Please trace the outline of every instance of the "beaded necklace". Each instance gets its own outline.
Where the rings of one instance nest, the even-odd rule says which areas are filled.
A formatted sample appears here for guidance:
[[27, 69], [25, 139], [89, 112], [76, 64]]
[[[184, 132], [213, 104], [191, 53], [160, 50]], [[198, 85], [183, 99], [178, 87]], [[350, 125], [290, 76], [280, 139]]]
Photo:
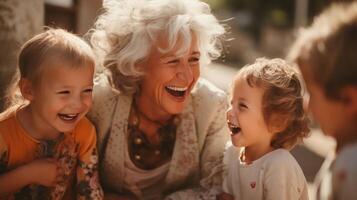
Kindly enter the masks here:
[[[176, 132], [178, 121], [179, 121], [177, 116], [174, 116], [168, 120], [165, 124], [159, 122], [151, 119], [143, 113], [138, 109], [135, 100], [133, 103], [133, 108], [132, 112], [134, 116], [128, 126], [128, 131], [129, 135], [128, 138], [129, 154], [132, 161], [136, 166], [142, 169], [148, 170], [156, 168], [160, 166], [170, 160], [172, 155], [175, 141], [176, 137]], [[159, 127], [156, 131], [159, 137], [159, 144], [154, 144], [150, 143], [144, 132], [140, 128], [140, 117], [145, 118], [146, 120], [159, 126]]]

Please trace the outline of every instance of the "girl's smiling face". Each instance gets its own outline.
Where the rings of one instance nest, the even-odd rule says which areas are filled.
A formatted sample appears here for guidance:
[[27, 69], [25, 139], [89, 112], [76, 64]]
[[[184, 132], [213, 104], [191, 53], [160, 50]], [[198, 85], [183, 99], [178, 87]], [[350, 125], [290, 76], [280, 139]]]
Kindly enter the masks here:
[[244, 77], [238, 76], [234, 82], [234, 83], [230, 107], [227, 111], [227, 118], [228, 126], [231, 131], [231, 137], [233, 145], [240, 147], [246, 147], [253, 146], [261, 144], [265, 144], [271, 141], [273, 134], [269, 130], [264, 119], [263, 114], [262, 101], [264, 93], [264, 89], [256, 86], [250, 86]]
[[30, 86], [31, 92], [26, 97], [30, 102], [31, 110], [33, 119], [32, 121], [37, 123], [36, 127], [41, 130], [36, 130], [45, 134], [52, 135], [58, 132], [68, 132], [73, 130], [80, 119], [84, 117], [89, 110], [92, 104], [92, 94], [94, 70], [94, 66], [82, 66], [74, 67], [66, 66], [67, 63], [63, 63], [53, 64], [53, 66], [46, 67], [40, 76], [40, 83], [35, 84]]

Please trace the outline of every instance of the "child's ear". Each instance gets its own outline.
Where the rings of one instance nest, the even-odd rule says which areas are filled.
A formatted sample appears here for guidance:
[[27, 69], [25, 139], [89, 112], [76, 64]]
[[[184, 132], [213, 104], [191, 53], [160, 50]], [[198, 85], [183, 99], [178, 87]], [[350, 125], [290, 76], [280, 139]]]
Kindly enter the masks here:
[[33, 90], [33, 86], [31, 81], [25, 78], [21, 78], [19, 82], [19, 88], [22, 95], [25, 99], [30, 101], [34, 99]]
[[343, 88], [341, 92], [341, 96], [343, 104], [345, 105], [346, 111], [349, 114], [356, 115], [357, 111], [357, 86], [347, 86]]
[[285, 117], [281, 115], [275, 114], [273, 114], [270, 119], [269, 126], [269, 131], [272, 133], [277, 133], [282, 131], [286, 128], [289, 121], [288, 117]]

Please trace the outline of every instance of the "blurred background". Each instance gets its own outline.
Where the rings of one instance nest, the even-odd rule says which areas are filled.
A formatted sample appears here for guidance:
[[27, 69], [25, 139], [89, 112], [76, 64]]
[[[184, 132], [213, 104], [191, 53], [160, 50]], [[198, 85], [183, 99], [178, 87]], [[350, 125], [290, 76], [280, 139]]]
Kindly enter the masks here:
[[[277, 57], [284, 58], [296, 36], [299, 29], [309, 25], [315, 16], [332, 3], [342, 1], [329, 0], [213, 0], [203, 0], [211, 6], [213, 12], [222, 23], [227, 24], [230, 28], [222, 57], [209, 66], [205, 66], [202, 71], [203, 76], [213, 82], [223, 90], [227, 90], [231, 79], [235, 73], [240, 67], [253, 62], [257, 58], [263, 56], [269, 58]], [[23, 43], [37, 33], [41, 32], [44, 26], [61, 27], [82, 36], [91, 28], [97, 15], [101, 13], [102, 0], [0, 0], [0, 112], [4, 109], [4, 97], [8, 85], [16, 68], [16, 57], [19, 49]], [[302, 144], [291, 151], [300, 164], [310, 185], [311, 195], [314, 189], [313, 182], [317, 172], [328, 152], [334, 149], [334, 142], [322, 134], [317, 125], [313, 125], [311, 137]]]

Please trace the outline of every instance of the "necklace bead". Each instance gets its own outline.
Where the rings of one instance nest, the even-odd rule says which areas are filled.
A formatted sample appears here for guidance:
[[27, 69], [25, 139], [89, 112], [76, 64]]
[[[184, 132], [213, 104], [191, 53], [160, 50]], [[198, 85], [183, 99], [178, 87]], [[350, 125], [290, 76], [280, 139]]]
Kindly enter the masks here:
[[142, 144], [142, 139], [137, 137], [138, 138], [135, 138], [134, 142], [136, 142], [134, 143], [138, 145]]
[[[136, 103], [134, 99], [131, 115], [130, 119], [128, 126], [128, 149], [130, 158], [136, 166], [142, 169], [148, 170], [153, 169], [169, 161], [172, 155], [176, 138], [176, 128], [180, 121], [178, 116], [172, 116], [170, 119], [163, 123], [158, 121], [155, 121], [151, 119], [139, 110]], [[154, 124], [158, 127], [156, 131], [156, 137], [158, 137], [158, 142], [152, 143], [147, 137], [145, 132], [141, 128], [141, 120], [145, 120], [149, 123]]]
[[141, 160], [141, 156], [137, 154], [135, 156], [136, 161], [137, 160]]

